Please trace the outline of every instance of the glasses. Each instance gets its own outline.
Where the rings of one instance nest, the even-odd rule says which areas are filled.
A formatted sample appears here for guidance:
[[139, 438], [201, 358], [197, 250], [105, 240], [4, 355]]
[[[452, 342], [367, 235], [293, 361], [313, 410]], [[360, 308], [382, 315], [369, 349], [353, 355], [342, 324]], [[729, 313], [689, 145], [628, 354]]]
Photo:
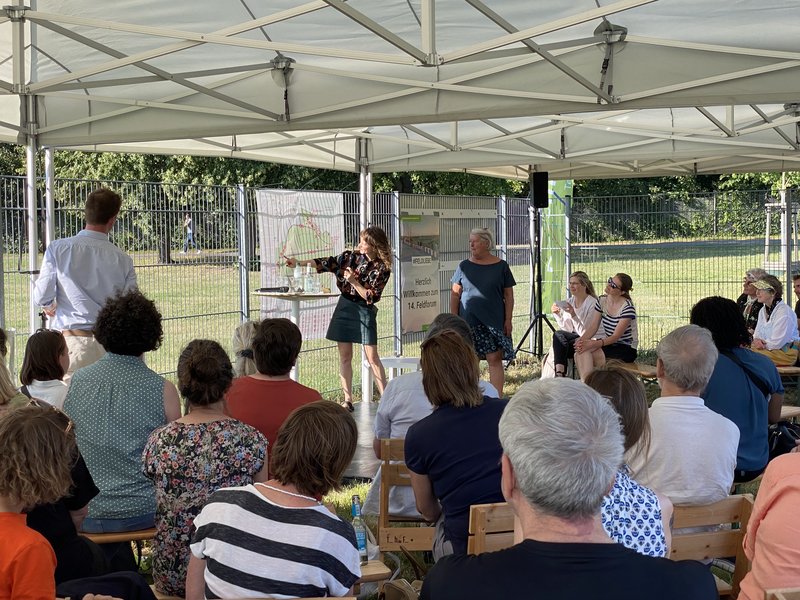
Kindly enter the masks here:
[[52, 405], [46, 403], [35, 398], [30, 398], [25, 406], [34, 406], [41, 408], [49, 409], [53, 411], [66, 422], [64, 429], [64, 434], [69, 434], [73, 429], [73, 421], [63, 411]]
[[609, 277], [607, 281], [608, 284], [611, 288], [616, 289], [620, 289], [620, 285], [619, 287], [613, 280], [613, 278]]

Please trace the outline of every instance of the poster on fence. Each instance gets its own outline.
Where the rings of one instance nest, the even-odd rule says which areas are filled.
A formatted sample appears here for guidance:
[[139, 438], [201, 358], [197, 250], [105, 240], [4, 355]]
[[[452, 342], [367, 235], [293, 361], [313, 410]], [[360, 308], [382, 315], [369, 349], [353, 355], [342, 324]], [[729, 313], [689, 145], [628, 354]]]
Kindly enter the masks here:
[[[257, 192], [258, 221], [260, 245], [261, 273], [261, 287], [277, 287], [285, 284], [289, 271], [284, 265], [284, 256], [304, 260], [317, 257], [338, 255], [344, 248], [343, 194], [338, 193], [264, 189]], [[301, 302], [299, 326], [305, 340], [323, 338], [338, 298]], [[290, 317], [290, 302], [272, 298], [261, 298], [261, 318]], [[336, 291], [333, 274], [321, 274], [321, 285]]]
[[424, 332], [439, 313], [439, 217], [435, 215], [426, 215], [401, 212], [400, 216], [401, 234], [400, 256], [401, 266], [401, 313], [402, 333]]

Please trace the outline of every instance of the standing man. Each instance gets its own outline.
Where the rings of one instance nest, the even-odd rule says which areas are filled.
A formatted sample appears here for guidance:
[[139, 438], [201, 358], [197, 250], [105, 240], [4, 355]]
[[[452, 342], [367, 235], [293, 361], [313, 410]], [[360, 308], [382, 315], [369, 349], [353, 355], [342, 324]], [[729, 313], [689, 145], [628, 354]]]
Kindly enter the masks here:
[[88, 194], [85, 209], [85, 228], [75, 236], [54, 241], [48, 246], [33, 294], [33, 301], [44, 309], [45, 313], [53, 318], [52, 327], [61, 331], [66, 340], [71, 364], [64, 379], [69, 380], [75, 370], [93, 363], [105, 354], [105, 349], [95, 339], [92, 331], [99, 311], [110, 297], [121, 291], [127, 291], [137, 286], [132, 259], [109, 241], [108, 236], [116, 221], [122, 203], [120, 195], [110, 189], [100, 188]]
[[197, 253], [201, 253], [199, 249], [193, 235], [193, 221], [189, 213], [185, 213], [183, 226], [186, 230], [186, 236], [181, 254], [186, 254], [190, 243]]

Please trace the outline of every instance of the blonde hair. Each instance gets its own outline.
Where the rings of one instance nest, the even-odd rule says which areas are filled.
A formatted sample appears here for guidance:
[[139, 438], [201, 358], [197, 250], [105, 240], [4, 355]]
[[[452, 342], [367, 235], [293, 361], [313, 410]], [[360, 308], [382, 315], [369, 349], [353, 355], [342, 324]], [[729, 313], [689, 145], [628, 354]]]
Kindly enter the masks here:
[[478, 237], [487, 243], [489, 251], [494, 249], [494, 237], [491, 231], [487, 228], [474, 228], [470, 231], [470, 235], [474, 235]]
[[252, 345], [258, 323], [253, 321], [245, 321], [235, 328], [232, 340], [232, 350], [235, 355], [235, 359], [233, 365], [235, 376], [240, 377], [255, 374], [257, 370], [253, 354]]
[[0, 406], [7, 404], [18, 392], [14, 385], [13, 385], [10, 372], [4, 362], [0, 360]]
[[597, 299], [597, 295], [595, 291], [594, 287], [587, 273], [583, 271], [576, 271], [571, 274], [569, 278], [575, 278], [579, 280], [581, 284], [586, 288], [588, 295], [596, 299]]
[[427, 338], [421, 345], [421, 364], [423, 376], [423, 386], [426, 396], [434, 407], [448, 404], [456, 408], [480, 406], [484, 400], [479, 385], [479, 360], [472, 346], [457, 331], [444, 329]]

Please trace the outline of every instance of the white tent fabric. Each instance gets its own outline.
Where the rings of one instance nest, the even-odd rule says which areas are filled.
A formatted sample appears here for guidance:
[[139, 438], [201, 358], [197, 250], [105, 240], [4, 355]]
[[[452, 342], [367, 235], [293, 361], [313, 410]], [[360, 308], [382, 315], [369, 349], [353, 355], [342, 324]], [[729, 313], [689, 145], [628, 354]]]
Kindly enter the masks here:
[[107, 3], [78, 0], [14, 0], [14, 6], [0, 9], [0, 141], [27, 143], [32, 135], [40, 146], [102, 150], [234, 156], [344, 170], [464, 170], [525, 179], [530, 169], [549, 171], [551, 179], [797, 169], [800, 164], [800, 31], [797, 0], [572, 0], [378, 0], [201, 0], [164, 2], [123, 0]]

